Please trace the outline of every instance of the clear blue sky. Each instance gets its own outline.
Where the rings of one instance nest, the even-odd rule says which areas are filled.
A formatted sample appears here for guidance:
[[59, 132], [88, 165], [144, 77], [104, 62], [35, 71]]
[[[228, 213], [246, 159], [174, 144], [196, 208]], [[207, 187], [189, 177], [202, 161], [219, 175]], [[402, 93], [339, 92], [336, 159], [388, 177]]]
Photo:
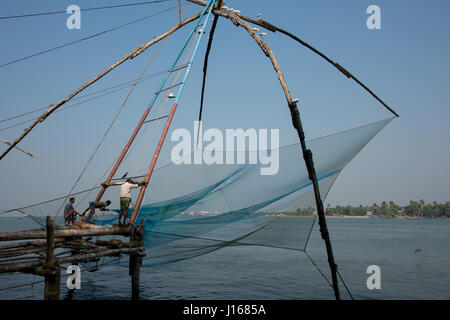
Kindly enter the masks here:
[[[344, 170], [336, 182], [326, 201], [333, 206], [339, 204], [370, 204], [388, 199], [404, 205], [411, 199], [444, 202], [449, 200], [450, 182], [450, 104], [450, 2], [445, 0], [428, 1], [386, 0], [246, 1], [228, 0], [226, 4], [251, 17], [261, 12], [262, 18], [293, 33], [325, 53], [358, 77], [401, 115], [384, 129]], [[55, 114], [29, 134], [19, 146], [39, 156], [37, 161], [17, 151], [12, 152], [0, 163], [0, 209], [7, 209], [55, 197], [67, 193], [126, 95], [124, 90], [95, 101]], [[237, 28], [227, 20], [220, 18], [210, 58], [204, 119], [206, 127], [225, 128], [281, 128], [281, 146], [296, 142], [284, 96], [268, 60], [244, 30]], [[0, 69], [0, 120], [56, 102], [132, 49], [162, 33], [175, 23], [178, 11], [172, 10], [155, 17], [93, 39], [12, 65]], [[268, 33], [267, 40], [285, 74], [292, 96], [300, 98], [301, 112], [307, 138], [314, 138], [390, 117], [390, 113], [358, 86], [316, 55], [281, 34]], [[0, 64], [117, 26], [176, 5], [177, 0], [161, 4], [88, 12], [82, 13], [82, 30], [67, 30], [66, 25], [67, 14], [0, 21]], [[151, 98], [160, 78], [140, 85], [102, 149], [86, 179], [80, 183], [80, 188], [91, 186], [119, 152]], [[0, 16], [64, 10], [72, 3], [87, 8], [116, 4], [120, 1], [54, 0], [38, 1], [4, 0], [0, 2]], [[206, 45], [205, 37], [196, 60], [172, 128], [182, 127], [191, 128], [193, 120], [197, 117], [203, 55]], [[91, 92], [138, 77], [157, 47], [137, 58], [126, 63], [87, 91]], [[166, 69], [189, 31], [189, 27], [174, 35], [164, 46], [148, 73], [154, 73]], [[380, 5], [382, 30], [368, 30], [366, 26], [366, 8], [372, 4]], [[25, 125], [0, 132], [0, 139], [15, 140]], [[201, 8], [191, 3], [184, 13], [184, 18]], [[1, 129], [22, 119], [0, 123]]]

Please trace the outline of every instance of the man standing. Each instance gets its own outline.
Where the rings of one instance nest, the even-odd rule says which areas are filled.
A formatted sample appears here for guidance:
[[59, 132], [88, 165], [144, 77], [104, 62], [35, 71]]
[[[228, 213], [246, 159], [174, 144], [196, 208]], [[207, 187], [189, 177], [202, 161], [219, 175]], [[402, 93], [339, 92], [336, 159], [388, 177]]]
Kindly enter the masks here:
[[121, 224], [121, 220], [123, 213], [124, 215], [123, 224], [126, 224], [128, 213], [129, 206], [131, 202], [131, 192], [130, 192], [132, 188], [136, 188], [145, 184], [145, 181], [135, 182], [130, 178], [128, 178], [125, 183], [122, 184], [120, 190], [120, 207], [119, 220], [119, 224]]
[[64, 211], [65, 225], [67, 226], [74, 222], [76, 219], [75, 214], [82, 216], [74, 209], [73, 204], [75, 202], [75, 198], [73, 197], [72, 196], [69, 200], [69, 201], [65, 206]]
[[83, 218], [88, 210], [89, 212], [87, 219], [86, 217], [86, 222], [89, 222], [95, 213], [95, 209], [100, 209], [100, 211], [109, 211], [109, 209], [105, 207], [110, 206], [111, 202], [110, 200], [105, 201], [107, 202], [97, 201], [93, 201], [89, 203], [89, 207], [83, 212]]

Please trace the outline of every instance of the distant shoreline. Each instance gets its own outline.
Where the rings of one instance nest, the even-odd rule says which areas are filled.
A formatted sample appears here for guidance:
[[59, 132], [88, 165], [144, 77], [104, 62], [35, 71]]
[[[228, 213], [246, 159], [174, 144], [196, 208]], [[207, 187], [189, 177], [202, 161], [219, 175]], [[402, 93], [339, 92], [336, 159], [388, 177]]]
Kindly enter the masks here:
[[[401, 216], [397, 216], [393, 217], [389, 216], [358, 216], [338, 215], [327, 215], [326, 218], [337, 219], [388, 219], [411, 220], [450, 220], [450, 218], [438, 217], [433, 218], [425, 217], [421, 217]], [[315, 215], [299, 215], [279, 214], [269, 214], [269, 216], [289, 217], [300, 218], [313, 218], [317, 216]]]

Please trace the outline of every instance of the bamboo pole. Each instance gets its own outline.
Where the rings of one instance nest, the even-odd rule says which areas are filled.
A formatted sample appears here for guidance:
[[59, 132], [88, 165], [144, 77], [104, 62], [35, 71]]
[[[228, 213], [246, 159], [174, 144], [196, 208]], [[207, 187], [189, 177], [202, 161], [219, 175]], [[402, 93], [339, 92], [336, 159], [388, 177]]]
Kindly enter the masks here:
[[[37, 159], [37, 157], [29, 152], [26, 151], [16, 146], [15, 148], [31, 157], [35, 159]], [[9, 146], [13, 145], [9, 142], [9, 141], [1, 139], [0, 138], [0, 142], [1, 142]]]
[[[71, 263], [83, 261], [88, 261], [96, 259], [101, 257], [108, 256], [114, 256], [122, 254], [131, 254], [135, 253], [139, 255], [145, 255], [144, 250], [145, 252], [145, 247], [136, 247], [132, 248], [128, 248], [110, 249], [104, 250], [97, 252], [93, 252], [59, 258], [54, 259], [54, 263], [59, 265], [67, 263]], [[35, 271], [38, 273], [40, 273], [34, 269], [42, 265], [42, 260], [35, 260], [35, 261], [16, 263], [3, 266], [0, 266], [0, 273], [21, 272], [31, 272]]]
[[[140, 267], [142, 263], [142, 255], [134, 254], [129, 255], [129, 275], [131, 276], [132, 296], [132, 300], [139, 300], [140, 292]], [[144, 226], [144, 222], [142, 219], [141, 226], [134, 226], [131, 233], [130, 240], [130, 247], [140, 246], [144, 245], [143, 244], [143, 239], [144, 235], [143, 230]]]
[[[1, 251], [2, 250], [18, 248], [35, 247], [41, 247], [46, 245], [46, 240], [39, 240], [35, 241], [29, 241], [16, 243], [4, 245], [0, 245], [0, 253]], [[66, 240], [62, 238], [56, 238], [55, 240], [55, 244], [57, 244]]]
[[266, 56], [269, 58], [276, 73], [285, 95], [286, 100], [291, 113], [293, 125], [297, 131], [301, 145], [303, 156], [308, 172], [310, 181], [312, 181], [318, 214], [321, 236], [325, 242], [327, 254], [331, 272], [333, 287], [336, 299], [340, 301], [340, 295], [337, 276], [337, 266], [334, 260], [333, 252], [328, 230], [318, 182], [314, 166], [312, 154], [311, 150], [307, 149], [305, 140], [305, 136], [302, 125], [299, 112], [296, 103], [298, 103], [291, 98], [286, 82], [270, 47], [266, 44], [264, 40], [260, 39], [251, 26], [241, 20], [236, 13], [225, 8], [220, 9], [222, 15], [230, 19], [234, 25], [242, 27], [246, 30], [257, 43]]
[[55, 241], [54, 243], [55, 237], [55, 229], [54, 225], [49, 216], [47, 216], [46, 221], [46, 229], [47, 227], [46, 234], [47, 235], [46, 242], [46, 255], [45, 262], [47, 265], [52, 263], [53, 261], [54, 255]]
[[[104, 227], [88, 229], [77, 229], [55, 230], [55, 238], [68, 237], [97, 236], [112, 235], [121, 235], [125, 236], [129, 235], [130, 231], [130, 226], [114, 225], [112, 226]], [[4, 233], [0, 233], [0, 241], [12, 241], [16, 240], [37, 239], [44, 239], [48, 236], [45, 230], [29, 230], [27, 231], [23, 231]]]
[[41, 116], [34, 121], [32, 125], [25, 129], [23, 133], [0, 155], [0, 160], [4, 158], [34, 127], [39, 123], [44, 121], [48, 116], [75, 96], [94, 83], [127, 60], [132, 59], [141, 54], [151, 46], [156, 43], [165, 38], [185, 25], [197, 19], [201, 15], [201, 11], [186, 19], [179, 24], [173, 27], [163, 34], [144, 44], [133, 50], [123, 57], [108, 67], [103, 71], [92, 79], [74, 91], [65, 98], [60, 101], [55, 105], [50, 105], [50, 107], [41, 114]]

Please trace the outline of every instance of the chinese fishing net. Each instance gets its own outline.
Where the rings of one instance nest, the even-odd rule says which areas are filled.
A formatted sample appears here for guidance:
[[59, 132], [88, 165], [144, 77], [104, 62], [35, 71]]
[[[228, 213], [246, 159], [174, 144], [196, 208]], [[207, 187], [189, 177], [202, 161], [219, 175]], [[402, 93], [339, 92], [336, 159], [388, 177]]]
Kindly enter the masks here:
[[[260, 163], [250, 164], [248, 160], [254, 155], [248, 151], [237, 151], [232, 154], [224, 152], [216, 154], [217, 158], [235, 156], [235, 164], [188, 164], [167, 162], [156, 169], [151, 179], [146, 204], [141, 207], [136, 222], [145, 221], [145, 245], [148, 249], [145, 265], [164, 264], [194, 257], [231, 245], [254, 245], [303, 250], [309, 237], [312, 225], [315, 220], [315, 200], [312, 186], [302, 156], [299, 143], [269, 151], [271, 155], [278, 153], [279, 162], [277, 174], [269, 175], [260, 174], [262, 167], [267, 167]], [[364, 126], [308, 141], [307, 145], [312, 150], [321, 194], [324, 199], [341, 171], [352, 158], [384, 127], [393, 119], [391, 118]], [[44, 225], [43, 213], [55, 212], [65, 199], [59, 199], [19, 209], [15, 209], [33, 219], [42, 226]], [[97, 213], [93, 222], [100, 225], [108, 225], [117, 223], [117, 215]], [[77, 193], [77, 198], [85, 198], [92, 190]], [[294, 214], [310, 208], [310, 215]], [[238, 157], [246, 160], [244, 164], [236, 164]], [[58, 217], [56, 222], [63, 223], [63, 217]], [[260, 155], [268, 155], [267, 151], [259, 151]], [[130, 215], [134, 208], [129, 208]]]

